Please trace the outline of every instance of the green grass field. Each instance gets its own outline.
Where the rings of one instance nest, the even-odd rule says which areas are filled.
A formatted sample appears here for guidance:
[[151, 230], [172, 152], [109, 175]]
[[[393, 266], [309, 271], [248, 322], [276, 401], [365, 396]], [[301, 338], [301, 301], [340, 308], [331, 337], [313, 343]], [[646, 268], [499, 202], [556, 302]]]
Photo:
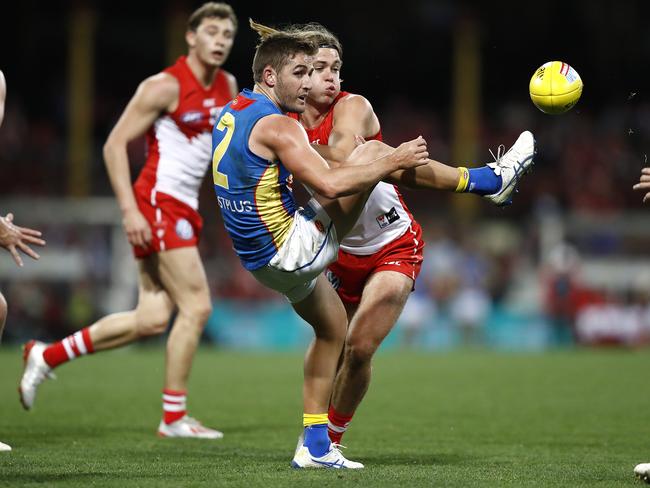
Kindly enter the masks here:
[[226, 433], [222, 441], [158, 439], [154, 434], [160, 417], [163, 348], [137, 348], [85, 358], [59, 368], [57, 381], [48, 381], [41, 387], [34, 412], [23, 412], [15, 391], [21, 368], [18, 349], [5, 348], [0, 353], [0, 439], [13, 445], [14, 452], [0, 454], [0, 486], [265, 486], [400, 486], [589, 487], [643, 486], [631, 475], [634, 464], [650, 460], [650, 380], [650, 352], [586, 351], [522, 355], [484, 352], [458, 352], [438, 354], [387, 352], [376, 357], [374, 383], [344, 440], [349, 458], [366, 463], [364, 471], [294, 471], [289, 466], [301, 424], [301, 356], [296, 354], [251, 354], [202, 349], [195, 363], [188, 402], [191, 414]]

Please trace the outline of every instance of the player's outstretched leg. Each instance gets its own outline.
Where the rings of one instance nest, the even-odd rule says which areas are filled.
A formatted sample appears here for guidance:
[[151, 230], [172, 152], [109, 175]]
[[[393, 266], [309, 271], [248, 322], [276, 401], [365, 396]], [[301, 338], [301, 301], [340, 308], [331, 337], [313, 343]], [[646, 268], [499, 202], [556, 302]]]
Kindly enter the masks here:
[[166, 330], [174, 307], [168, 295], [159, 282], [157, 255], [139, 261], [139, 300], [136, 309], [132, 311], [112, 314], [101, 319], [97, 322], [53, 344], [48, 345], [38, 341], [29, 341], [24, 347], [24, 370], [19, 387], [20, 401], [27, 411], [33, 407], [38, 387], [45, 379], [54, 377], [52, 370], [60, 365], [82, 356], [98, 351], [111, 349], [128, 344], [142, 337], [161, 334]]
[[494, 161], [481, 168], [461, 168], [461, 180], [456, 191], [461, 192], [472, 192], [483, 196], [499, 206], [504, 206], [512, 203], [512, 194], [517, 190], [517, 186], [522, 176], [529, 172], [534, 162], [534, 157], [536, 153], [536, 143], [532, 133], [528, 131], [524, 131], [509, 150], [504, 153], [504, 145], [499, 147]]

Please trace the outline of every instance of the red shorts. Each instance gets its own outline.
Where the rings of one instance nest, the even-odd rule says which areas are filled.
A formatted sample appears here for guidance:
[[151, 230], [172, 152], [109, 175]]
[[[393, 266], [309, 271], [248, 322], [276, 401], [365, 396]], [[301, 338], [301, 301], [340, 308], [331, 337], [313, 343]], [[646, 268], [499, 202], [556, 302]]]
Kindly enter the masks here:
[[152, 240], [149, 246], [145, 248], [137, 246], [132, 247], [136, 258], [143, 258], [158, 252], [179, 248], [196, 246], [203, 226], [203, 221], [198, 212], [188, 205], [169, 195], [162, 193], [140, 189], [136, 186], [134, 190], [136, 201], [140, 211], [151, 226], [152, 232]]
[[414, 220], [406, 233], [383, 247], [375, 253], [370, 255], [354, 255], [339, 249], [338, 260], [328, 266], [327, 276], [343, 302], [353, 304], [359, 304], [366, 283], [372, 274], [381, 271], [395, 271], [405, 275], [415, 280], [419, 274], [423, 258], [423, 249], [424, 245], [421, 226]]

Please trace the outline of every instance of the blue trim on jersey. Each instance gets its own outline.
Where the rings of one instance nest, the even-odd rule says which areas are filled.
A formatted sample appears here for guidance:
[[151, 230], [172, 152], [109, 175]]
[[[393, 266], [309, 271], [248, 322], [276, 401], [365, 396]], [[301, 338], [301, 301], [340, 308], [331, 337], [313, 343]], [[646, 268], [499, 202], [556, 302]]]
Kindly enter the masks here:
[[[248, 144], [250, 134], [256, 123], [265, 116], [283, 113], [267, 96], [244, 89], [237, 98], [225, 106], [220, 116], [220, 120], [227, 114], [231, 114], [234, 120], [231, 138], [226, 150], [219, 162], [218, 172], [227, 176], [228, 188], [215, 184], [214, 188], [225, 226], [232, 240], [235, 250], [246, 269], [253, 270], [261, 268], [271, 260], [288, 234], [289, 227], [296, 209], [295, 201], [289, 184], [290, 174], [280, 161], [269, 161], [253, 153]], [[226, 136], [228, 130], [217, 130], [218, 120], [212, 132], [212, 153]]]

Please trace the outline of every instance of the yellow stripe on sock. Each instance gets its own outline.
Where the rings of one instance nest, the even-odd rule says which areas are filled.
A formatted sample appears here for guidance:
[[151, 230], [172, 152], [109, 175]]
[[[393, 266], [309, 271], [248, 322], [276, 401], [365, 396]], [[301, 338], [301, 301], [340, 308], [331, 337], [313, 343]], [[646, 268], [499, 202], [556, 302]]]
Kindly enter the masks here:
[[328, 413], [316, 414], [311, 414], [303, 413], [303, 426], [306, 427], [314, 425], [327, 424], [328, 422]]
[[465, 167], [458, 167], [459, 173], [459, 180], [456, 190], [455, 188], [455, 192], [462, 192], [466, 191], [468, 185], [469, 179], [469, 172], [467, 168]]

